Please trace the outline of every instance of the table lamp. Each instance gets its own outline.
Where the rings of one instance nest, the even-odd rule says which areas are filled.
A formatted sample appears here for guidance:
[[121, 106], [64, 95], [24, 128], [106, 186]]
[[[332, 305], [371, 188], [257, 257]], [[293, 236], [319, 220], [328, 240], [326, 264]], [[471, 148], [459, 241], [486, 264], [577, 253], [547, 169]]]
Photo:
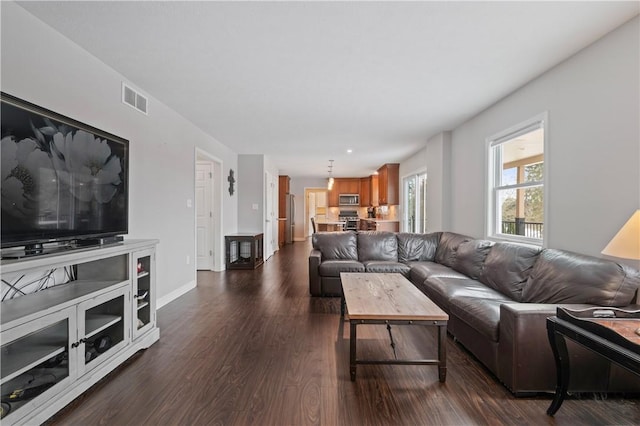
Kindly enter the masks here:
[[[640, 210], [639, 208], [623, 226], [608, 244], [601, 253], [610, 256], [628, 259], [640, 260]], [[640, 336], [640, 327], [635, 332]]]
[[639, 208], [623, 226], [608, 244], [601, 253], [610, 256], [627, 259], [640, 260], [640, 210]]

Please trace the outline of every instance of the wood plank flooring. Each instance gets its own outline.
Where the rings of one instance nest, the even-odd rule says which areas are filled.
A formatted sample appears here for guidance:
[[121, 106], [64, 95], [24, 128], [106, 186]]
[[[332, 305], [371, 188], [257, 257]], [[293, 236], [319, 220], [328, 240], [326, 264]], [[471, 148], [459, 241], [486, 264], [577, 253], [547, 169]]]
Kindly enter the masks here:
[[[358, 366], [357, 382], [350, 382], [348, 325], [340, 320], [339, 298], [313, 298], [308, 295], [307, 257], [311, 246], [307, 243], [288, 244], [256, 271], [199, 272], [197, 288], [159, 310], [160, 341], [135, 356], [47, 422], [53, 425], [398, 425], [623, 425], [640, 424], [640, 399], [584, 397], [567, 400], [553, 419], [545, 414], [552, 397], [515, 398], [477, 361], [451, 338], [447, 339], [447, 382], [439, 384], [437, 368], [430, 366]], [[399, 357], [435, 356], [435, 329], [416, 327], [395, 327], [393, 331]], [[386, 328], [379, 326], [360, 326], [358, 356], [378, 357], [391, 351]]]

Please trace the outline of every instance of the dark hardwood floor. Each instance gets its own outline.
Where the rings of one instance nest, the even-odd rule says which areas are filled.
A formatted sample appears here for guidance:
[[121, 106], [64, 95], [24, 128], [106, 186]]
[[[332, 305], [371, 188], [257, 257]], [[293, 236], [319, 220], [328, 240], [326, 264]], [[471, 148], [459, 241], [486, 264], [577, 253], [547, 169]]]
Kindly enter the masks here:
[[[149, 349], [139, 353], [51, 419], [49, 424], [110, 425], [435, 425], [545, 425], [628, 425], [640, 423], [640, 403], [639, 399], [601, 398], [568, 399], [553, 419], [545, 414], [552, 397], [516, 398], [451, 337], [447, 341], [448, 374], [446, 383], [439, 383], [437, 368], [430, 366], [359, 366], [357, 382], [349, 381], [349, 361], [348, 327], [339, 318], [339, 298], [313, 298], [308, 295], [307, 259], [310, 247], [309, 243], [294, 243], [283, 248], [256, 271], [199, 272], [197, 288], [159, 310], [160, 340]], [[399, 356], [435, 356], [435, 330], [417, 327], [396, 327], [394, 333]], [[379, 326], [359, 327], [359, 355], [391, 354], [386, 329]]]

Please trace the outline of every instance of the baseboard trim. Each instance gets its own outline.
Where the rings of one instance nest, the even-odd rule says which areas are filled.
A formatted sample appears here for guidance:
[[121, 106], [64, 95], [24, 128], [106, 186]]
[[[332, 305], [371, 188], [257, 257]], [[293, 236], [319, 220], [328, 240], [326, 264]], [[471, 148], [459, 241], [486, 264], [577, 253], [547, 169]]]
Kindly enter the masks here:
[[178, 298], [196, 287], [196, 281], [194, 280], [187, 283], [168, 294], [158, 299], [156, 303], [157, 307], [156, 309], [160, 309], [165, 305]]

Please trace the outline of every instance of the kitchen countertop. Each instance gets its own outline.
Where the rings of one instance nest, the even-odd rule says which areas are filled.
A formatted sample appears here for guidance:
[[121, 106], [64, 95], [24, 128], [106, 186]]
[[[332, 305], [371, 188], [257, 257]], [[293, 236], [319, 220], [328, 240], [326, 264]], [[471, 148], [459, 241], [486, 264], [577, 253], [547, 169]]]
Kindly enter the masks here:
[[317, 224], [336, 225], [343, 225], [347, 222], [343, 221], [333, 220], [316, 220], [315, 223]]
[[374, 218], [360, 218], [360, 220], [376, 222], [384, 223], [385, 222], [399, 222], [399, 220], [380, 219]]

